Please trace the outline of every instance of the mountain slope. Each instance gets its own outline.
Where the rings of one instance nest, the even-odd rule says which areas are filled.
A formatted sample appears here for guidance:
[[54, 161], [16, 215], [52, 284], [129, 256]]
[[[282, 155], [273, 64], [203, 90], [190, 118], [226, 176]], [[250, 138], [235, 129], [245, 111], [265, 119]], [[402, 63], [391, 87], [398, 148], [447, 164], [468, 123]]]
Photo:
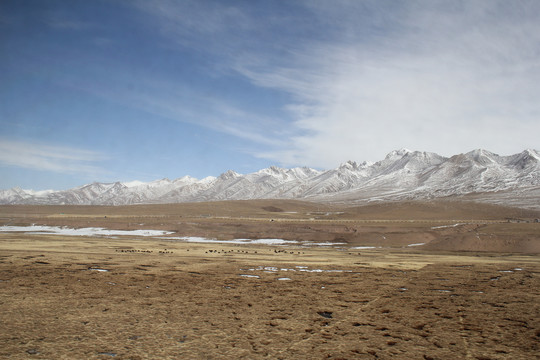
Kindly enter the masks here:
[[16, 188], [0, 191], [0, 204], [68, 204], [91, 205], [119, 205], [149, 203], [164, 203], [256, 199], [302, 199], [318, 201], [359, 201], [424, 199], [453, 196], [471, 196], [478, 200], [540, 208], [540, 152], [530, 149], [511, 156], [502, 156], [480, 149], [448, 158], [432, 153], [403, 149], [390, 152], [383, 160], [373, 163], [357, 163], [353, 161], [346, 162], [335, 169], [320, 171], [304, 167], [300, 168], [286, 169], [273, 166], [250, 174], [243, 175], [230, 170], [217, 177], [208, 177], [200, 180], [187, 176], [174, 180], [164, 179], [146, 183], [138, 182], [92, 183], [68, 190], [35, 192]]

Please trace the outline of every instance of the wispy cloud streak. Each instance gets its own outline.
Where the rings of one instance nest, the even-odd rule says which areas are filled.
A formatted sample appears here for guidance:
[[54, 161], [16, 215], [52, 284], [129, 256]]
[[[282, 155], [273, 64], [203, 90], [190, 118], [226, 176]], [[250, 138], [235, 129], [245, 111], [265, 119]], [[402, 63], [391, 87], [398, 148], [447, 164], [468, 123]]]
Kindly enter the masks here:
[[130, 82], [123, 79], [122, 71], [118, 70], [114, 75], [118, 82], [114, 86], [95, 79], [91, 79], [82, 86], [75, 80], [63, 74], [63, 85], [83, 91], [112, 102], [134, 108], [168, 120], [191, 124], [236, 137], [256, 144], [277, 146], [281, 143], [278, 138], [279, 134], [283, 133], [283, 129], [274, 126], [278, 120], [267, 115], [248, 111], [228, 103], [216, 96], [205, 95], [195, 89], [185, 85], [154, 78], [139, 78], [137, 88], [126, 86]]
[[82, 174], [86, 176], [103, 175], [106, 171], [95, 164], [108, 159], [105, 155], [97, 152], [69, 147], [58, 146], [54, 146], [38, 143], [0, 139], [0, 163], [5, 165], [37, 170], [42, 170], [60, 173], [71, 174]]

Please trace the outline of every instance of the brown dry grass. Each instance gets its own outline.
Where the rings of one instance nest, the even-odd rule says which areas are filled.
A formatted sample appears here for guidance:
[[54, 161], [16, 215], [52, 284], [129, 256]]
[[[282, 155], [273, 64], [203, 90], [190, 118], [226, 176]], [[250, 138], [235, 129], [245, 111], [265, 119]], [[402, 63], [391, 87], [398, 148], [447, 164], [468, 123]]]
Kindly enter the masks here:
[[[420, 216], [426, 205], [416, 204], [420, 210], [409, 211], [419, 218], [404, 218], [398, 205], [396, 213], [361, 209], [325, 208], [313, 203], [263, 202], [153, 206], [113, 208], [91, 207], [46, 208], [0, 207], [2, 223], [18, 224], [39, 223], [55, 225], [174, 229], [186, 235], [220, 234], [225, 238], [241, 235], [287, 235], [314, 241], [345, 239], [350, 245], [381, 244], [386, 248], [364, 250], [172, 242], [161, 239], [126, 237], [114, 239], [0, 233], [0, 357], [14, 359], [292, 359], [533, 359], [540, 355], [540, 256], [532, 254], [539, 241], [538, 223], [504, 223], [507, 214], [521, 210], [496, 208], [469, 220], [491, 220], [437, 229], [431, 227], [452, 225], [456, 214], [434, 217]], [[403, 246], [421, 240], [431, 241], [423, 249]], [[306, 272], [297, 266], [342, 272]], [[486, 252], [500, 249], [518, 249], [521, 253]], [[367, 212], [375, 219], [387, 218], [381, 222], [367, 221]], [[241, 274], [257, 275], [261, 278], [245, 278]], [[260, 267], [275, 267], [278, 271], [269, 271]], [[527, 251], [525, 241], [533, 244]]]

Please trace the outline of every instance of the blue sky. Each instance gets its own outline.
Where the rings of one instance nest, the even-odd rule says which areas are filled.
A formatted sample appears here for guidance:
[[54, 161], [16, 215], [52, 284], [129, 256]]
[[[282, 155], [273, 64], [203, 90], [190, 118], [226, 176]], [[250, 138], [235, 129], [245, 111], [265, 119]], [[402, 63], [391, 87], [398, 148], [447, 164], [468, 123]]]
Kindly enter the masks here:
[[163, 178], [216, 176], [229, 169], [245, 174], [270, 166], [308, 166], [326, 170], [346, 161], [379, 160], [392, 150], [404, 147], [414, 150], [431, 151], [447, 156], [480, 148], [507, 155], [540, 145], [540, 1], [360, 1], [226, 1], [118, 0], [102, 1], [4, 0], [0, 4], [0, 190], [16, 186], [28, 189], [64, 189], [95, 181], [147, 181]]

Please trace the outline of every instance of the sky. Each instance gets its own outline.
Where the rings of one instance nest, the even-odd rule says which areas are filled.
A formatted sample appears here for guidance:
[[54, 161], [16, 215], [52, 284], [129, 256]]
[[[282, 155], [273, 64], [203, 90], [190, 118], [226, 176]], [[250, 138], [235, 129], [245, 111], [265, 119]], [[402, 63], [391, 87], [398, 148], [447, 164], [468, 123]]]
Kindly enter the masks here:
[[535, 0], [397, 1], [375, 0], [274, 0], [177, 0], [0, 0], [0, 190], [15, 187], [38, 190], [70, 188], [92, 182], [147, 181], [165, 178], [217, 176], [230, 169], [246, 174], [271, 166], [329, 169], [347, 161], [379, 161], [392, 150], [406, 148], [449, 156], [481, 148], [504, 156], [540, 147], [540, 2]]

